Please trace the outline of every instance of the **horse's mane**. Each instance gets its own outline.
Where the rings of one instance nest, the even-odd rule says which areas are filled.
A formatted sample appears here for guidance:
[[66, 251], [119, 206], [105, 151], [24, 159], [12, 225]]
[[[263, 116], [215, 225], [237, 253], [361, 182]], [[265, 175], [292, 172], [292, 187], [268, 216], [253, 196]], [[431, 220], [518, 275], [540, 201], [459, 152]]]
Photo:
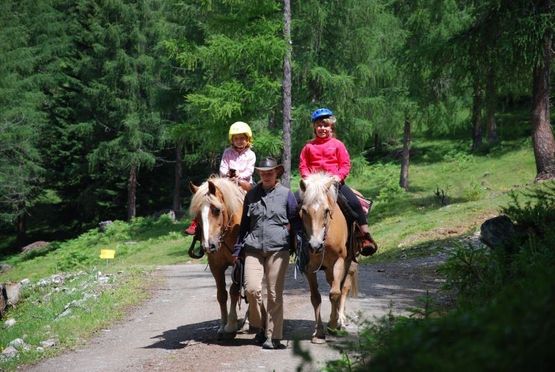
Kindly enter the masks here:
[[222, 207], [222, 203], [218, 198], [211, 194], [207, 196], [208, 192], [208, 181], [212, 181], [223, 194], [226, 208], [231, 216], [241, 210], [244, 198], [246, 192], [240, 187], [232, 181], [227, 178], [216, 176], [211, 176], [208, 180], [202, 183], [193, 195], [189, 211], [192, 216], [196, 215], [208, 197], [210, 203], [218, 207]]
[[304, 181], [306, 186], [306, 190], [301, 195], [303, 200], [303, 204], [311, 205], [322, 200], [323, 197], [330, 197], [333, 201], [337, 200], [337, 190], [332, 183], [332, 187], [329, 187], [329, 185], [332, 181], [332, 177], [329, 173], [317, 172], [309, 175]]

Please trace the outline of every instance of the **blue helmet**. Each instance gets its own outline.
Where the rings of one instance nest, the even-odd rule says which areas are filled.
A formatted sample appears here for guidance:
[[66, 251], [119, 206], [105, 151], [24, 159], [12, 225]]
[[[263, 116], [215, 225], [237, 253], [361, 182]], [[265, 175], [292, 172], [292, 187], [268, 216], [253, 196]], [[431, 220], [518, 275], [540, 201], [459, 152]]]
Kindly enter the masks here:
[[318, 108], [320, 109], [316, 109], [311, 115], [311, 121], [313, 122], [321, 118], [323, 118], [333, 116], [333, 112], [330, 109], [326, 108]]

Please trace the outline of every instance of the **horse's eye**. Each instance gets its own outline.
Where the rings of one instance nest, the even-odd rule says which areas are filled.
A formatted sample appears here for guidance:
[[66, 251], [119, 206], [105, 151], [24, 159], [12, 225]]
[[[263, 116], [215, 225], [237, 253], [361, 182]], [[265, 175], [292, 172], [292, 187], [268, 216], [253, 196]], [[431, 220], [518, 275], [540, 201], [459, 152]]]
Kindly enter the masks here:
[[217, 215], [221, 214], [220, 213], [220, 208], [219, 208], [212, 206], [211, 209], [212, 214]]

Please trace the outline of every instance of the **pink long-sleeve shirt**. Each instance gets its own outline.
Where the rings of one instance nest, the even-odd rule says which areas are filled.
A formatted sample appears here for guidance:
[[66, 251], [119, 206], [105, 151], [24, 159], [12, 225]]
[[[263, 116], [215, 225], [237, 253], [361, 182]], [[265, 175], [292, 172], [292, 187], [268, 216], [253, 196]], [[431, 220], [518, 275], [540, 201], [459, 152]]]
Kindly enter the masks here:
[[237, 151], [234, 147], [230, 146], [224, 150], [220, 164], [219, 174], [223, 177], [227, 176], [230, 169], [236, 169], [236, 176], [240, 179], [252, 183], [253, 181], [252, 175], [254, 171], [254, 167], [256, 162], [256, 155], [250, 148], [246, 148], [241, 151]]
[[316, 137], [305, 145], [302, 150], [300, 156], [299, 170], [302, 178], [305, 178], [312, 173], [320, 171], [324, 171], [333, 175], [337, 175], [343, 182], [350, 172], [351, 167], [350, 156], [344, 144], [339, 140], [333, 137], [325, 138]]

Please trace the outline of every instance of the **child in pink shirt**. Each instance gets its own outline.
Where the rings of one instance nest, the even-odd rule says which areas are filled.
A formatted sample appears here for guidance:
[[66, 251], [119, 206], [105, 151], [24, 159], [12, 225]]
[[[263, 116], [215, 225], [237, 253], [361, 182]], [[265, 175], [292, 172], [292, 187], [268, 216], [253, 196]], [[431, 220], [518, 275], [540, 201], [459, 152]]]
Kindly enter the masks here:
[[[227, 177], [236, 182], [239, 186], [248, 191], [252, 188], [254, 183], [252, 177], [256, 160], [256, 156], [251, 148], [253, 136], [250, 126], [246, 123], [239, 121], [234, 123], [230, 126], [228, 135], [231, 145], [224, 150], [220, 164], [219, 173], [221, 177]], [[197, 221], [193, 219], [189, 227], [184, 231], [189, 235], [195, 235], [196, 229], [198, 225]]]
[[321, 108], [314, 111], [311, 116], [315, 137], [303, 147], [300, 156], [299, 170], [302, 178], [306, 178], [310, 174], [315, 172], [322, 171], [329, 173], [340, 185], [339, 191], [347, 200], [351, 207], [358, 216], [357, 221], [360, 228], [362, 243], [361, 254], [367, 256], [377, 252], [377, 245], [371, 236], [368, 229], [367, 216], [364, 212], [358, 199], [351, 189], [345, 184], [345, 180], [349, 173], [351, 168], [350, 156], [344, 144], [339, 140], [334, 137], [334, 132], [336, 119], [332, 111], [326, 108]]
[[237, 122], [231, 125], [229, 132], [229, 140], [232, 145], [225, 149], [221, 159], [219, 172], [221, 177], [228, 177], [235, 181], [248, 192], [252, 187], [254, 182], [252, 177], [256, 160], [256, 154], [251, 150], [252, 138], [252, 133], [250, 127], [245, 122]]

